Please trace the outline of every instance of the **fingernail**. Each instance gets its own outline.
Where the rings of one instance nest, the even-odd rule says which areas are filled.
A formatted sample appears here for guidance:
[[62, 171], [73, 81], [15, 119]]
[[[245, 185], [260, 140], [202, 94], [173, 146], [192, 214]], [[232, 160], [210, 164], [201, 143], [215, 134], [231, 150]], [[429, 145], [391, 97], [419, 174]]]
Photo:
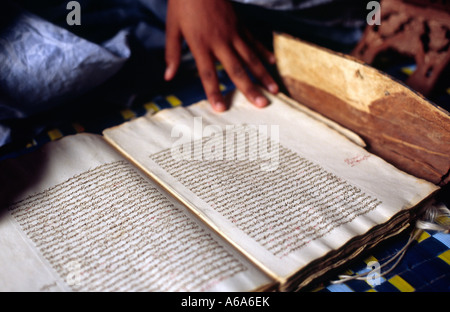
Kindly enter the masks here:
[[168, 66], [165, 71], [164, 75], [164, 79], [166, 80], [170, 80], [171, 79], [173, 74], [173, 70], [171, 66]]
[[271, 64], [275, 64], [276, 62], [276, 57], [273, 55], [272, 54], [269, 58], [269, 63]]
[[273, 83], [272, 83], [268, 85], [268, 90], [272, 93], [276, 93], [278, 92], [278, 88], [277, 84]]
[[217, 101], [216, 103], [215, 101], [214, 107], [216, 111], [221, 112], [225, 111], [226, 110], [226, 106], [223, 102]]
[[255, 104], [259, 107], [263, 107], [267, 106], [268, 102], [268, 101], [265, 97], [261, 96], [258, 96], [255, 101]]

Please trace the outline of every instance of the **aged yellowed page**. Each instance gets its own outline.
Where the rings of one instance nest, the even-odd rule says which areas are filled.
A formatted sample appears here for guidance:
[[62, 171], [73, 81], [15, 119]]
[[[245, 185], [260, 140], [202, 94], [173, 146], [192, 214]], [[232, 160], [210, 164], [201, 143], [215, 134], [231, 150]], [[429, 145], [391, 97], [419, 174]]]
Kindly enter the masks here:
[[241, 251], [272, 274], [285, 279], [309, 263], [342, 246], [351, 239], [366, 232], [375, 226], [384, 223], [401, 210], [411, 208], [438, 189], [434, 185], [405, 174], [379, 158], [369, 153], [353, 140], [314, 117], [270, 95], [271, 105], [261, 110], [249, 104], [240, 92], [231, 94], [231, 109], [221, 114], [214, 113], [207, 102], [162, 111], [153, 116], [143, 117], [103, 132], [106, 140], [132, 160], [202, 219], [224, 236]]
[[181, 206], [121, 156], [99, 136], [80, 134], [54, 142], [21, 160], [13, 160], [1, 164], [2, 204], [10, 203], [3, 207], [0, 223], [0, 291], [249, 291], [271, 283], [267, 276], [256, 269], [208, 229], [187, 213], [185, 208]]

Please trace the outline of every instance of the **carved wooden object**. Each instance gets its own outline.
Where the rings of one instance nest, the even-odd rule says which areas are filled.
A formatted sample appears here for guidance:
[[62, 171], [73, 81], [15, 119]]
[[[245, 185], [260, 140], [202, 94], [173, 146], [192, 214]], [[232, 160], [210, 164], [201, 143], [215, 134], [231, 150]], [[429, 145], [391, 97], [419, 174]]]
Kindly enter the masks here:
[[449, 183], [450, 157], [450, 113], [434, 105], [404, 85], [393, 80], [388, 76], [352, 57], [335, 53], [306, 43], [286, 35], [276, 34], [274, 40], [275, 53], [279, 73], [292, 98], [360, 135], [367, 145], [367, 149], [404, 171], [439, 185], [443, 185]]
[[371, 65], [378, 53], [391, 49], [414, 59], [416, 64], [416, 71], [407, 79], [406, 84], [425, 95], [430, 94], [440, 75], [450, 63], [450, 3], [440, 0], [436, 1], [422, 0], [382, 0], [381, 5], [381, 24], [367, 27], [361, 40], [352, 53], [352, 55]]

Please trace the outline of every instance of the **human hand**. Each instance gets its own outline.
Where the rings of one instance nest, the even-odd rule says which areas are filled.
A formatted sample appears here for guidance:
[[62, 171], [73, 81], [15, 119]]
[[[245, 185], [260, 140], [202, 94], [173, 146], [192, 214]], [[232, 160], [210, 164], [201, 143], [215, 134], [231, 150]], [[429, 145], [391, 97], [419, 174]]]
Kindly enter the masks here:
[[207, 97], [213, 108], [220, 112], [227, 109], [226, 105], [220, 90], [215, 64], [216, 60], [220, 62], [237, 88], [241, 91], [250, 102], [259, 107], [268, 106], [268, 100], [261, 93], [251, 80], [247, 73], [246, 68], [272, 93], [277, 93], [279, 88], [262, 63], [260, 56], [270, 63], [276, 62], [274, 56], [259, 43], [252, 39], [252, 47], [246, 41], [250, 34], [241, 28], [231, 3], [227, 0], [169, 0], [168, 5], [166, 33], [166, 49], [165, 53], [166, 65], [165, 79], [170, 81], [174, 77], [180, 64], [182, 38], [184, 38], [190, 49], [196, 62], [201, 81]]

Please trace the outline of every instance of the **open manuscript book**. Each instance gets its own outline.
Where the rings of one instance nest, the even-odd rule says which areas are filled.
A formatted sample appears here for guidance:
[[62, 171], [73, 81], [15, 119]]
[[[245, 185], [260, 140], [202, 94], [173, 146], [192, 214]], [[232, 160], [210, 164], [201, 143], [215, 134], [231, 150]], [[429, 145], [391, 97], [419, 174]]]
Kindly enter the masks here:
[[10, 203], [0, 217], [0, 290], [107, 291], [238, 291], [271, 290], [287, 291], [301, 289], [330, 270], [341, 266], [375, 244], [405, 229], [439, 189], [435, 184], [403, 172], [374, 154], [368, 152], [359, 136], [285, 96], [268, 96], [272, 102], [268, 108], [256, 109], [237, 91], [229, 95], [231, 110], [220, 114], [214, 113], [206, 101], [189, 106], [170, 109], [136, 119], [105, 131], [103, 136], [80, 134], [64, 138], [20, 159], [2, 163], [2, 203]]

